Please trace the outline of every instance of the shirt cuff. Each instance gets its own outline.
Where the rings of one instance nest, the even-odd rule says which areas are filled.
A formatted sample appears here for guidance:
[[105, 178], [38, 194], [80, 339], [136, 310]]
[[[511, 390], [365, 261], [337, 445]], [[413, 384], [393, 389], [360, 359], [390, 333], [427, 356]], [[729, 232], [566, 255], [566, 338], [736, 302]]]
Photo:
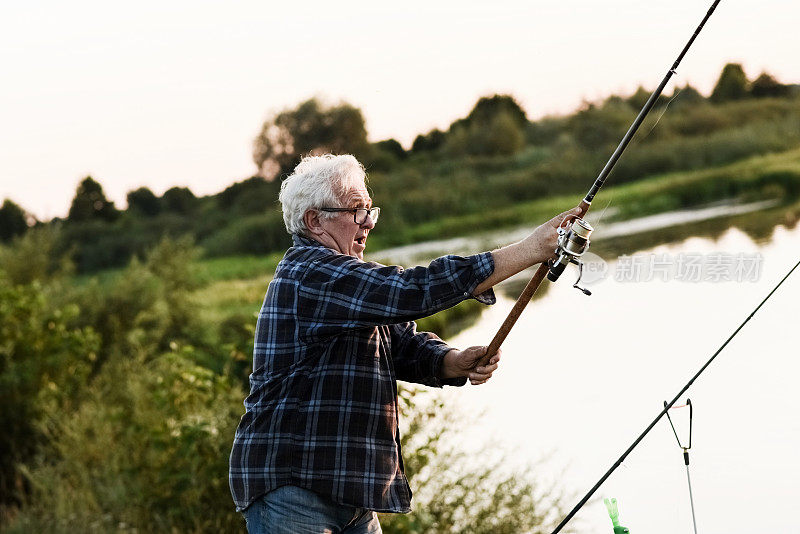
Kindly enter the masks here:
[[441, 378], [443, 364], [445, 355], [451, 350], [455, 349], [445, 344], [442, 344], [436, 348], [436, 353], [432, 359], [434, 383], [433, 387], [441, 387], [445, 385], [459, 387], [465, 385], [467, 381], [467, 377]]
[[472, 295], [477, 286], [489, 277], [494, 271], [495, 265], [493, 256], [491, 252], [485, 252], [470, 257], [474, 264], [475, 275], [472, 283], [470, 284], [465, 292], [465, 296], [474, 298], [483, 304], [492, 305], [496, 303], [496, 298], [493, 289], [490, 288], [478, 295]]

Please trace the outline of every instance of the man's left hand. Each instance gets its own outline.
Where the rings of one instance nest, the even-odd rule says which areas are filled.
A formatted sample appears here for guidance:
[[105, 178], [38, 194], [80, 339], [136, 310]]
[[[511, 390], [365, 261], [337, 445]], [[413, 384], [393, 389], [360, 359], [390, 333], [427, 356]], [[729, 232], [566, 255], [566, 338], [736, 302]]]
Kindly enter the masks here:
[[461, 351], [453, 349], [446, 354], [442, 366], [442, 378], [468, 377], [472, 385], [479, 385], [484, 383], [491, 377], [493, 372], [498, 368], [501, 353], [500, 349], [485, 365], [479, 365], [481, 361], [485, 356], [488, 348], [487, 346], [474, 346]]

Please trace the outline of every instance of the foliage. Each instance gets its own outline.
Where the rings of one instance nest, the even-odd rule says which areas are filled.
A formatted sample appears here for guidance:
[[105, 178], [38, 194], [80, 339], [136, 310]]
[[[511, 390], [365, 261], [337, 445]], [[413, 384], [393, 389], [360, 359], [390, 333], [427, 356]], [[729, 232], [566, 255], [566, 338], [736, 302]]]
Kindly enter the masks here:
[[238, 219], [221, 229], [205, 240], [201, 244], [207, 256], [212, 257], [231, 255], [246, 252], [252, 254], [266, 254], [278, 250], [284, 250], [291, 245], [291, 237], [286, 231], [281, 213], [276, 210], [258, 215], [251, 215]]
[[137, 212], [142, 215], [147, 216], [155, 216], [161, 211], [161, 205], [159, 199], [148, 187], [141, 187], [128, 193], [126, 199], [127, 199], [128, 209]]
[[[189, 241], [165, 239], [142, 260], [136, 260], [102, 291], [96, 282], [75, 286], [10, 285], [5, 277], [0, 278], [0, 388], [3, 434], [3, 483], [13, 484], [7, 504], [25, 504], [21, 509], [6, 507], [0, 517], [0, 524], [11, 532], [206, 531], [228, 531], [241, 527], [241, 517], [232, 510], [227, 483], [227, 455], [244, 394], [239, 387], [241, 365], [233, 359], [232, 347], [250, 343], [252, 332], [203, 321], [193, 294], [199, 287], [194, 266], [197, 252]], [[9, 465], [18, 470], [7, 476]]]
[[754, 97], [758, 98], [769, 97], [785, 97], [789, 95], [789, 86], [782, 84], [766, 72], [762, 72], [752, 83], [750, 89], [750, 94]]
[[449, 132], [445, 143], [445, 147], [448, 153], [454, 155], [461, 155], [466, 154], [487, 156], [512, 155], [522, 148], [525, 140], [523, 127], [510, 113], [502, 111], [487, 119], [487, 123], [475, 120], [454, 125]]
[[13, 238], [24, 233], [28, 229], [27, 218], [24, 210], [18, 205], [9, 199], [5, 199], [0, 209], [0, 242], [8, 242]]
[[14, 285], [0, 272], [0, 426], [3, 430], [0, 434], [0, 527], [3, 521], [4, 507], [21, 503], [28, 487], [24, 467], [40, 449], [44, 441], [42, 422], [45, 412], [57, 414], [70, 409], [81, 398], [81, 389], [99, 344], [91, 329], [71, 326], [71, 322], [79, 312], [77, 306], [51, 307], [46, 299], [45, 292], [40, 284]]
[[466, 118], [466, 122], [472, 124], [476, 123], [485, 125], [490, 124], [499, 116], [503, 115], [508, 117], [515, 124], [520, 127], [526, 125], [528, 121], [526, 113], [512, 95], [506, 95], [496, 94], [490, 97], [480, 97]]
[[279, 261], [283, 256], [283, 251], [266, 256], [246, 255], [202, 259], [198, 264], [198, 276], [203, 284], [219, 281], [250, 279], [256, 277], [265, 281], [273, 273]]
[[399, 163], [407, 159], [409, 154], [398, 141], [392, 138], [372, 144], [368, 153], [363, 160], [364, 165], [368, 172], [379, 171], [390, 171], [396, 168]]
[[706, 100], [699, 91], [689, 84], [688, 83], [682, 88], [676, 87], [670, 100], [673, 102], [672, 105], [678, 108], [686, 108], [704, 103]]
[[197, 207], [198, 203], [196, 197], [189, 188], [176, 186], [165, 191], [161, 198], [164, 208], [168, 211], [180, 214], [190, 214]]
[[196, 358], [191, 347], [184, 347], [155, 357], [132, 357], [117, 359], [106, 366], [85, 393], [87, 398], [78, 409], [64, 414], [52, 413], [49, 419], [51, 452], [30, 468], [30, 477], [35, 489], [28, 503], [8, 532], [230, 532], [243, 530], [243, 519], [233, 510], [227, 480], [227, 462], [231, 439], [240, 412], [243, 393], [225, 378], [193, 363]]
[[542, 488], [532, 468], [509, 471], [501, 466], [508, 465], [507, 458], [497, 458], [487, 447], [469, 455], [464, 449], [447, 444], [459, 442], [457, 429], [461, 419], [454, 410], [447, 407], [441, 397], [431, 395], [422, 390], [402, 387], [399, 392], [402, 413], [401, 448], [404, 452], [405, 471], [414, 492], [414, 511], [406, 515], [381, 514], [381, 525], [385, 534], [436, 534], [446, 532], [467, 532], [479, 534], [509, 534], [523, 532], [535, 534], [550, 532], [556, 525], [562, 514], [564, 496], [558, 487]]
[[[635, 92], [630, 96], [624, 99], [624, 102], [628, 104], [632, 109], [637, 111], [642, 109], [651, 96], [651, 91], [649, 91], [642, 86], [639, 86]], [[662, 93], [657, 99], [654, 105], [654, 109], [665, 106], [669, 99]], [[615, 97], [611, 97], [612, 100]]]
[[399, 160], [406, 159], [407, 155], [408, 155], [405, 150], [399, 142], [395, 138], [391, 138], [386, 140], [378, 142], [374, 144], [376, 147], [393, 155]]
[[87, 176], [80, 183], [73, 198], [69, 212], [68, 219], [71, 222], [77, 222], [93, 220], [97, 219], [108, 222], [115, 220], [118, 216], [118, 212], [113, 203], [106, 198], [101, 185], [91, 177]]
[[567, 127], [578, 145], [586, 150], [611, 149], [621, 139], [636, 116], [636, 110], [623, 100], [616, 98], [609, 98], [600, 106], [589, 103], [581, 110], [573, 116]]
[[433, 129], [424, 135], [420, 134], [414, 140], [412, 144], [412, 152], [428, 152], [437, 150], [445, 143], [445, 133], [438, 129]]
[[47, 282], [70, 274], [74, 271], [74, 267], [67, 254], [58, 251], [57, 244], [59, 229], [51, 225], [41, 225], [30, 229], [27, 233], [17, 238], [8, 246], [0, 248], [0, 269], [11, 284], [18, 285], [30, 284], [35, 281]]
[[[102, 341], [101, 349], [92, 372], [97, 375], [101, 366], [118, 355], [136, 353], [155, 353], [167, 350], [175, 343], [190, 343], [201, 348], [207, 345], [206, 328], [199, 322], [192, 293], [199, 287], [199, 279], [193, 264], [198, 252], [189, 239], [172, 240], [165, 237], [147, 256], [143, 261], [136, 259], [120, 275], [111, 286], [101, 290], [98, 282], [94, 281], [74, 289], [66, 298], [78, 304], [82, 312], [75, 324], [91, 327], [100, 334]], [[205, 355], [203, 360], [208, 361], [211, 356]]]
[[[547, 117], [530, 122], [517, 102], [507, 94], [480, 98], [466, 116], [453, 122], [446, 133], [437, 129], [418, 136], [409, 152], [393, 139], [364, 145], [359, 156], [368, 170], [373, 199], [383, 208], [380, 226], [372, 233], [370, 248], [399, 245], [424, 236], [439, 237], [433, 229], [444, 226], [449, 236], [465, 232], [453, 223], [464, 220], [488, 229], [522, 223], [517, 215], [527, 210], [506, 209], [550, 196], [582, 194], [607, 160], [650, 93], [643, 87], [630, 95], [613, 95], [600, 102], [588, 103], [570, 116]], [[665, 173], [710, 169], [765, 154], [790, 150], [800, 146], [800, 99], [786, 86], [765, 73], [749, 85], [739, 66], [729, 64], [721, 74], [717, 97], [708, 100], [690, 86], [675, 90], [669, 98], [662, 95], [610, 176], [610, 183], [634, 182]], [[58, 255], [71, 254], [79, 274], [124, 267], [131, 259], [156, 245], [162, 237], [192, 236], [208, 257], [280, 252], [289, 245], [276, 199], [281, 182], [256, 176], [237, 182], [217, 194], [198, 198], [187, 188], [173, 187], [158, 200], [162, 210], [153, 216], [155, 208], [136, 203], [112, 222], [96, 216], [83, 220], [68, 220], [59, 232], [55, 250]], [[276, 115], [287, 128], [312, 128], [298, 134], [306, 152], [331, 149], [337, 142], [322, 142], [338, 132], [365, 142], [361, 113], [345, 104], [327, 108], [313, 99]], [[730, 80], [749, 97], [721, 97]], [[334, 121], [350, 117], [338, 131]], [[516, 213], [506, 220], [498, 214]], [[293, 157], [301, 155], [292, 144]], [[283, 162], [291, 170], [290, 158]]]
[[717, 103], [733, 100], [740, 100], [748, 97], [748, 80], [741, 65], [736, 63], [730, 63], [725, 65], [709, 99]]
[[485, 156], [508, 155], [514, 154], [525, 145], [525, 128], [528, 123], [525, 112], [511, 95], [495, 95], [480, 98], [466, 118], [454, 121], [444, 138], [444, 147], [448, 155], [455, 156], [468, 154]]
[[310, 153], [352, 153], [358, 157], [362, 156], [368, 146], [364, 119], [360, 110], [345, 102], [326, 108], [315, 98], [300, 103], [296, 109], [287, 109], [268, 119], [263, 123], [261, 131], [254, 141], [253, 159], [262, 176], [268, 179], [272, 179], [280, 174], [287, 173], [297, 164], [301, 156]]
[[619, 211], [619, 217], [625, 218], [650, 214], [655, 212], [689, 207], [725, 199], [757, 200], [768, 199], [790, 202], [800, 197], [800, 150], [796, 149], [785, 153], [754, 157], [747, 160], [716, 168], [690, 172], [666, 174], [623, 186], [614, 187], [612, 194]]

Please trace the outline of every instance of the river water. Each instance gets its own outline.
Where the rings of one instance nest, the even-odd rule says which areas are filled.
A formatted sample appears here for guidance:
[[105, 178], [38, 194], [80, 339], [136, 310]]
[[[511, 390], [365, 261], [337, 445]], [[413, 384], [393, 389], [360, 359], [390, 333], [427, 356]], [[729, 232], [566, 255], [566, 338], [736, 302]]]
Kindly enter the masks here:
[[[537, 476], [577, 495], [568, 500], [567, 510], [589, 489], [679, 390], [800, 257], [800, 226], [788, 224], [779, 209], [751, 215], [748, 224], [759, 228], [750, 235], [722, 220], [710, 232], [689, 226], [660, 240], [663, 244], [600, 247], [605, 272], [596, 271], [589, 298], [571, 287], [576, 274], [570, 267], [559, 282], [530, 304], [504, 343], [501, 368], [487, 385], [444, 390], [448, 402], [462, 410], [466, 421], [460, 432], [465, 444], [485, 443], [491, 435], [492, 450], [506, 457], [508, 465], [535, 463], [546, 457], [536, 468]], [[759, 532], [800, 533], [800, 386], [799, 315], [800, 272], [795, 272], [686, 393], [694, 405], [694, 428], [690, 465], [699, 532], [727, 534]], [[693, 532], [686, 474], [680, 449], [665, 417], [577, 515], [573, 525], [586, 534], [613, 531], [600, 497], [618, 498], [621, 522], [635, 533], [670, 534]], [[513, 300], [498, 290], [498, 303], [484, 312], [476, 324], [448, 341], [455, 346], [487, 345], [511, 307]], [[682, 408], [670, 411], [684, 438], [689, 410]], [[753, 218], [772, 218], [755, 224]]]

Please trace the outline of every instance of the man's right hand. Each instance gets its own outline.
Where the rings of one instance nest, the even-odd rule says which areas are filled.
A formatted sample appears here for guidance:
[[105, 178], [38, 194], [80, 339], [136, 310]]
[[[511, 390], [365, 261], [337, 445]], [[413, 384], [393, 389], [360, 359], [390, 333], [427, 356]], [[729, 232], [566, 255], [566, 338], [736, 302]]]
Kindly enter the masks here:
[[566, 218], [572, 219], [581, 215], [582, 210], [579, 206], [570, 210], [565, 211], [539, 226], [532, 233], [526, 240], [531, 240], [532, 249], [539, 252], [534, 258], [533, 264], [542, 263], [554, 257], [557, 246], [558, 235], [557, 230], [563, 223]]
[[533, 265], [544, 262], [554, 257], [558, 238], [557, 230], [566, 217], [573, 218], [581, 215], [582, 209], [578, 206], [554, 217], [537, 228], [526, 238], [521, 241], [494, 251], [492, 253], [495, 265], [494, 270], [472, 293], [478, 295], [502, 281]]

